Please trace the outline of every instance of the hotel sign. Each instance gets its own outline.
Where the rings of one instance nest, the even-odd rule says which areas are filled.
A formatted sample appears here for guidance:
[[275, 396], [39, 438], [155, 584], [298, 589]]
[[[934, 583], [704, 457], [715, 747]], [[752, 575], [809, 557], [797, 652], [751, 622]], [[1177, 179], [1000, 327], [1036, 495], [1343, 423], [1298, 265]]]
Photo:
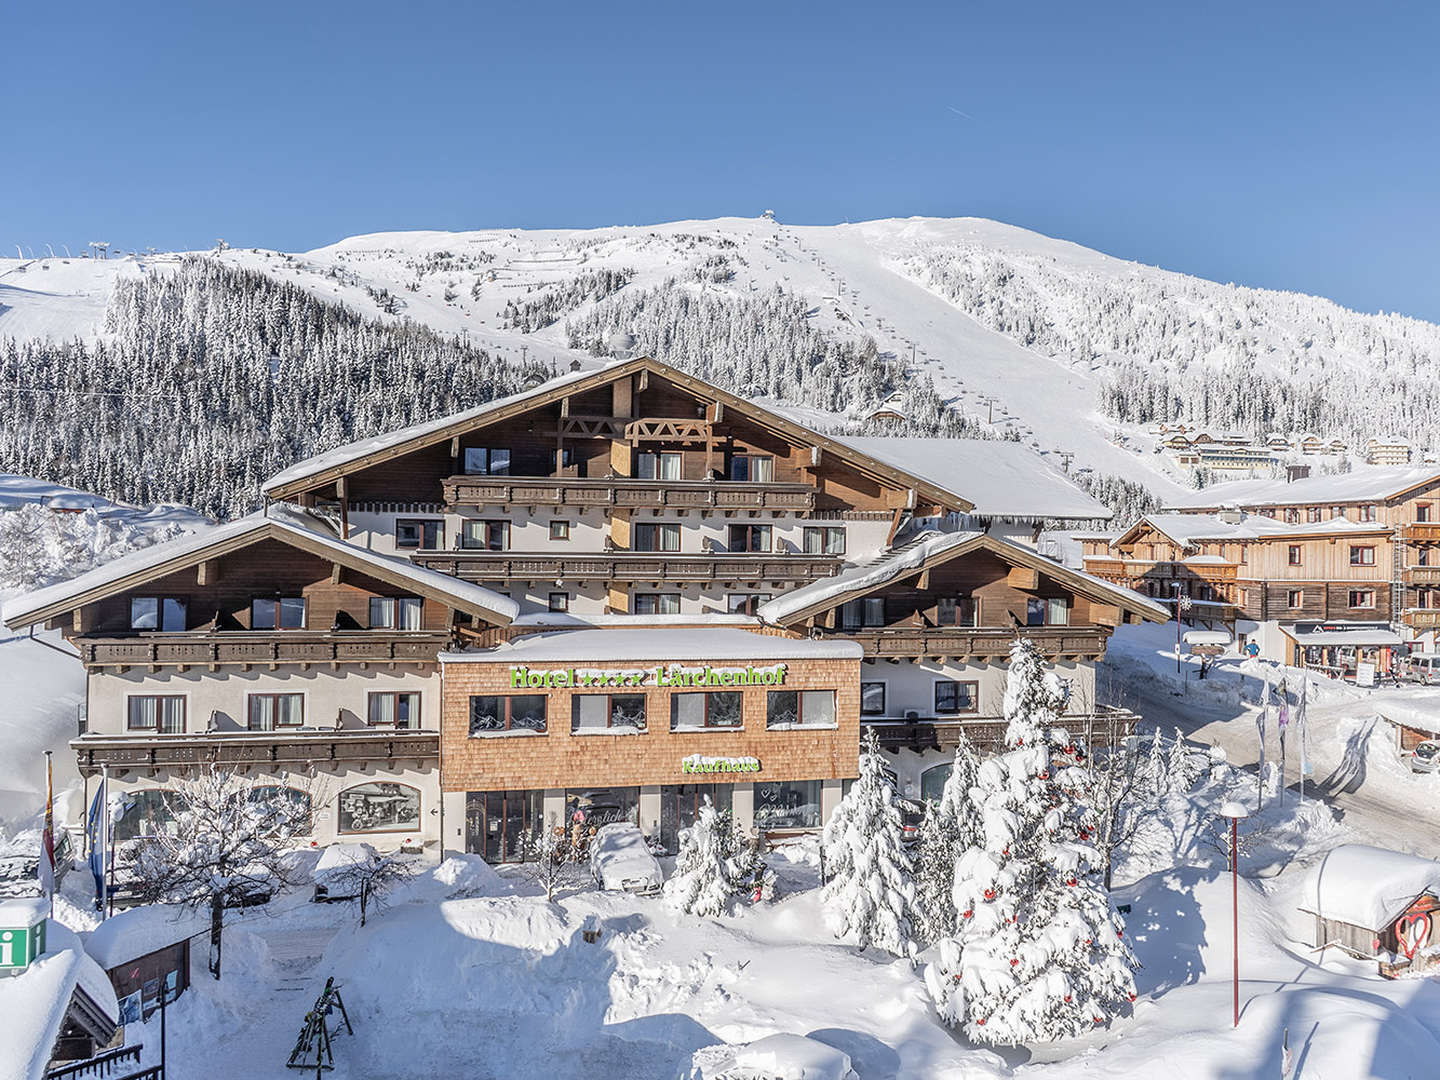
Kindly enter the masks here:
[[761, 765], [758, 759], [753, 757], [709, 757], [698, 754], [694, 754], [681, 759], [681, 772], [688, 774], [745, 773], [757, 773], [761, 771]]
[[705, 688], [785, 685], [786, 664], [778, 663], [766, 666], [726, 667], [706, 665], [694, 667], [675, 665], [630, 669], [562, 668], [541, 669], [524, 666], [509, 667], [511, 689], [593, 688], [654, 686], [660, 688]]

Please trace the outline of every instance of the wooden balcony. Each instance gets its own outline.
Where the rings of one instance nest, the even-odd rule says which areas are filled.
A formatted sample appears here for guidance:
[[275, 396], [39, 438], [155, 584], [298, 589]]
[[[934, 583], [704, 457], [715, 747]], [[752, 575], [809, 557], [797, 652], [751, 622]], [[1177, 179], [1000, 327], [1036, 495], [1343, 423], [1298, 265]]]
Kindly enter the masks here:
[[472, 581], [509, 581], [522, 580], [622, 582], [707, 583], [723, 581], [774, 581], [804, 583], [832, 576], [841, 568], [841, 557], [794, 554], [710, 554], [615, 552], [569, 555], [517, 554], [502, 552], [460, 550], [419, 552], [410, 557], [418, 565]]
[[290, 729], [265, 732], [238, 731], [189, 734], [102, 735], [89, 733], [70, 742], [77, 755], [78, 768], [86, 774], [96, 772], [105, 764], [114, 769], [148, 769], [211, 765], [281, 765], [304, 766], [316, 763], [341, 762], [363, 768], [367, 763], [390, 763], [409, 759], [421, 764], [438, 759], [439, 733], [427, 730], [402, 731], [365, 729], [337, 730]]
[[[933, 750], [954, 752], [961, 732], [983, 755], [1003, 751], [1007, 721], [993, 717], [896, 719], [862, 717], [862, 731], [874, 730], [882, 749], [893, 751], [907, 749], [917, 753]], [[1058, 725], [1088, 748], [1107, 747], [1132, 734], [1140, 717], [1129, 710], [1101, 707], [1093, 713], [1062, 715]]]
[[333, 667], [343, 663], [431, 663], [450, 640], [447, 631], [396, 632], [367, 630], [328, 632], [285, 630], [279, 631], [205, 631], [142, 634], [112, 637], [80, 637], [72, 641], [85, 665], [90, 668], [145, 666], [207, 666], [213, 669], [223, 665], [329, 664]]
[[584, 508], [605, 507], [636, 509], [705, 510], [762, 510], [804, 512], [814, 509], [816, 488], [802, 483], [686, 480], [600, 479], [564, 477], [530, 478], [453, 476], [443, 481], [444, 499], [449, 508], [509, 507], [518, 505]]
[[1440, 585], [1440, 566], [1432, 567], [1428, 566], [1424, 567], [1412, 566], [1405, 569], [1405, 582], [1414, 585]]
[[1002, 658], [1007, 656], [1018, 635], [1027, 639], [1048, 659], [1096, 660], [1103, 656], [1109, 635], [1109, 628], [1085, 626], [1065, 627], [1050, 626], [1009, 629], [1001, 627], [964, 628], [892, 628], [846, 631], [837, 629], [833, 635], [859, 642], [865, 650], [865, 657], [918, 659], [928, 657], [941, 657], [965, 660], [980, 658]]
[[1440, 627], [1440, 609], [1410, 609], [1401, 613], [1401, 620], [1405, 625], [1418, 629], [1428, 629]]
[[1440, 542], [1440, 523], [1429, 522], [1423, 523], [1402, 523], [1400, 530], [1402, 538], [1407, 541], [1434, 542]]

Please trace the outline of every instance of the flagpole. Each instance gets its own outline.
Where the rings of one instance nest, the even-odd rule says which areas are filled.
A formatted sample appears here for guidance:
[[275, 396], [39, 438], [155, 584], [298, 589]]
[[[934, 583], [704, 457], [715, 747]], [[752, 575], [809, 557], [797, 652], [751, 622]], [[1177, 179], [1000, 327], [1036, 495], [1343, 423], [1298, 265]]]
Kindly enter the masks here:
[[46, 768], [46, 803], [44, 827], [45, 831], [42, 840], [41, 858], [47, 860], [49, 865], [49, 872], [47, 893], [49, 904], [49, 918], [54, 919], [54, 897], [56, 874], [54, 855], [53, 812], [53, 772], [52, 751], [47, 749], [44, 753]]
[[110, 836], [110, 820], [108, 778], [108, 764], [102, 765], [100, 818], [98, 837], [100, 843], [101, 871], [101, 902], [100, 909], [102, 921], [108, 917], [110, 901], [110, 872], [111, 862], [109, 849], [111, 841]]

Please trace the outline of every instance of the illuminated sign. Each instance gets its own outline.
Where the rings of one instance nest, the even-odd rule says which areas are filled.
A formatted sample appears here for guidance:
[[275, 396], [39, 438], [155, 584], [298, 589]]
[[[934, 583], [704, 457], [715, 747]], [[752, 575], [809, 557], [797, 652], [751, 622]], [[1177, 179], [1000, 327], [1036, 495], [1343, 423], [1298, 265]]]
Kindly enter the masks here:
[[675, 665], [628, 669], [562, 668], [542, 669], [514, 665], [510, 669], [510, 688], [516, 689], [636, 687], [653, 685], [660, 688], [683, 687], [714, 687], [777, 686], [785, 684], [786, 664], [777, 664], [759, 667], [721, 667], [706, 665], [692, 668]]
[[756, 757], [709, 757], [698, 754], [694, 754], [681, 759], [681, 773], [692, 774], [740, 773], [757, 773], [761, 771], [761, 764]]

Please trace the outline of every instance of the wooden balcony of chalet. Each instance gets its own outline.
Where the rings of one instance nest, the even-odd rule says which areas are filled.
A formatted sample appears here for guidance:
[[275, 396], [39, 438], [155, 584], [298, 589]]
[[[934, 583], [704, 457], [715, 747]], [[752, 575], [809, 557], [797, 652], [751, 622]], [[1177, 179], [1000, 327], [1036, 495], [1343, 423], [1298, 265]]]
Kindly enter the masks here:
[[411, 560], [421, 566], [471, 581], [556, 581], [696, 583], [766, 581], [805, 583], [835, 575], [843, 565], [840, 556], [774, 553], [672, 553], [609, 552], [569, 555], [529, 554], [464, 549], [447, 551], [424, 551], [412, 554]]
[[1027, 639], [1048, 659], [1093, 660], [1103, 657], [1109, 634], [1108, 628], [1085, 626], [1047, 626], [1043, 627], [918, 628], [912, 627], [834, 631], [836, 636], [860, 642], [867, 658], [897, 659], [946, 658], [961, 662], [1006, 658], [1018, 635]]
[[521, 478], [461, 475], [443, 479], [444, 500], [448, 508], [469, 508], [525, 506], [691, 510], [765, 510], [804, 513], [815, 507], [816, 489], [809, 484], [720, 480], [657, 480], [653, 479], [553, 477]]
[[234, 631], [198, 631], [143, 633], [109, 637], [85, 636], [71, 640], [87, 668], [147, 666], [204, 666], [214, 669], [224, 665], [267, 665], [271, 667], [281, 664], [384, 664], [433, 662], [451, 639], [447, 631], [384, 631], [366, 630], [323, 632], [300, 630]]
[[1401, 538], [1408, 542], [1440, 542], [1440, 523], [1432, 522], [1410, 522], [1401, 524], [1399, 528]]
[[[931, 750], [954, 751], [961, 733], [984, 755], [1003, 750], [1007, 723], [1003, 718], [989, 717], [959, 718], [901, 718], [861, 717], [862, 731], [874, 730], [881, 749], [893, 751], [905, 749], [920, 753]], [[1064, 714], [1057, 724], [1090, 749], [1108, 747], [1133, 734], [1140, 716], [1128, 710], [1100, 705], [1094, 712]]]
[[1440, 566], [1411, 566], [1405, 568], [1405, 583], [1413, 585], [1440, 585]]
[[82, 773], [98, 772], [103, 765], [115, 770], [250, 765], [268, 766], [277, 764], [304, 765], [338, 762], [363, 768], [370, 763], [391, 763], [413, 759], [418, 767], [438, 759], [439, 733], [433, 730], [351, 729], [326, 730], [294, 728], [268, 731], [219, 731], [202, 733], [85, 735], [70, 741]]
[[1401, 620], [1405, 625], [1417, 629], [1431, 629], [1440, 627], [1440, 608], [1435, 609], [1411, 609], [1401, 612]]

